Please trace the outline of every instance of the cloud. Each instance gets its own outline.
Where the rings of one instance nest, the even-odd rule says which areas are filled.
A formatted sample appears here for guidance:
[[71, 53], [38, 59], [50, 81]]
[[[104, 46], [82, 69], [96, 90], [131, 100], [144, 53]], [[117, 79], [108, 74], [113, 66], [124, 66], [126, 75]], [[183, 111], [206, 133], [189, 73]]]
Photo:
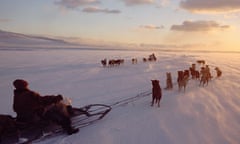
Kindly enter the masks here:
[[83, 12], [92, 13], [102, 13], [117, 14], [122, 12], [118, 10], [101, 9], [103, 8], [95, 7], [87, 7], [82, 10]]
[[12, 20], [4, 18], [1, 19], [0, 17], [0, 23], [10, 22]]
[[140, 5], [145, 4], [150, 4], [154, 3], [155, 0], [121, 0], [128, 6]]
[[147, 49], [152, 48], [162, 48], [168, 50], [166, 51], [170, 51], [172, 49], [174, 51], [178, 51], [176, 48], [179, 48], [179, 51], [180, 51], [184, 50], [180, 48], [199, 48], [206, 47], [207, 44], [198, 43], [188, 44], [151, 44], [141, 43], [139, 46], [142, 48], [149, 48]]
[[79, 7], [80, 6], [84, 5], [93, 4], [100, 3], [100, 1], [96, 0], [61, 0], [59, 1], [55, 1], [55, 5], [56, 4], [68, 9], [75, 9]]
[[218, 30], [222, 30], [230, 28], [230, 26], [228, 25], [221, 25], [214, 21], [185, 21], [180, 25], [173, 25], [171, 26], [171, 30], [180, 31], [190, 32], [201, 31], [205, 31]]
[[149, 24], [151, 25], [141, 25], [140, 28], [145, 29], [152, 29], [150, 30], [159, 29], [163, 29], [165, 27], [163, 26], [157, 26], [153, 25]]
[[197, 13], [224, 13], [231, 12], [240, 11], [240, 0], [181, 0], [180, 5], [180, 7], [189, 11]]
[[170, 1], [171, 0], [161, 0], [160, 3], [160, 5], [164, 7], [165, 6], [169, 5]]

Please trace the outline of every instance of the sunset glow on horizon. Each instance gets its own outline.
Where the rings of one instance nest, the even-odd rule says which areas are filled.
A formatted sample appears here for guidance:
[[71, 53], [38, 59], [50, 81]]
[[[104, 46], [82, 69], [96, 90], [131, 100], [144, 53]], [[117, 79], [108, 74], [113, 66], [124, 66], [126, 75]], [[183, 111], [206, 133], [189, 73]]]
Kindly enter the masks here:
[[26, 34], [59, 37], [77, 42], [100, 43], [117, 43], [143, 45], [149, 45], [166, 48], [170, 47], [187, 48], [194, 48], [212, 50], [217, 50], [240, 51], [240, 0], [150, 0], [41, 0], [37, 1], [29, 0], [16, 1], [10, 0], [1, 0], [0, 11], [0, 30], [4, 30], [13, 32]]

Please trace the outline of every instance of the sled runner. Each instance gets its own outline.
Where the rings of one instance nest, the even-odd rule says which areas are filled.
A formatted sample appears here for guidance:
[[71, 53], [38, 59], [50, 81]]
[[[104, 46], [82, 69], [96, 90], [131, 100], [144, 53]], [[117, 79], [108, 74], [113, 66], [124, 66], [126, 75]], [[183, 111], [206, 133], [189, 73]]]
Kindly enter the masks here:
[[[18, 131], [19, 132], [10, 132], [2, 136], [1, 135], [1, 139], [0, 143], [3, 144], [28, 144], [34, 142], [38, 142], [43, 140], [49, 138], [61, 135], [64, 135], [65, 133], [61, 126], [54, 124], [50, 122], [40, 122], [36, 125], [29, 125], [22, 123], [17, 123]], [[71, 116], [72, 124], [73, 127], [78, 128], [82, 128], [94, 123], [103, 118], [107, 114], [111, 111], [111, 107], [107, 105], [101, 104], [92, 104], [79, 108], [73, 108], [73, 112]]]

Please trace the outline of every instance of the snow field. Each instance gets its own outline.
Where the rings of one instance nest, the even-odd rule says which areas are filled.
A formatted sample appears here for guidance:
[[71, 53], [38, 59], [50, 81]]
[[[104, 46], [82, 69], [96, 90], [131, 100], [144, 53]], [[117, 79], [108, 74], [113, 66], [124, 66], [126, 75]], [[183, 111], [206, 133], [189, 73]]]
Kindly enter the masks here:
[[[110, 104], [125, 98], [136, 96], [139, 93], [151, 90], [151, 79], [159, 79], [163, 95], [160, 108], [150, 106], [151, 96], [142, 98], [138, 100], [122, 106], [114, 108], [104, 119], [90, 126], [81, 129], [80, 132], [74, 135], [65, 137], [58, 137], [39, 143], [50, 144], [54, 143], [59, 144], [77, 143], [92, 144], [144, 144], [148, 143], [153, 144], [184, 144], [188, 143], [201, 144], [206, 143], [211, 144], [238, 144], [240, 141], [239, 133], [240, 135], [240, 80], [239, 76], [240, 72], [240, 53], [207, 53], [195, 52], [189, 53], [177, 52], [179, 53], [155, 51], [157, 58], [157, 62], [151, 62], [143, 63], [141, 58], [146, 57], [152, 53], [148, 51], [104, 51], [98, 50], [94, 51], [82, 50], [42, 50], [20, 51], [5, 51], [0, 52], [0, 67], [1, 113], [15, 115], [12, 109], [12, 94], [13, 89], [12, 82], [14, 79], [21, 78], [28, 80], [30, 84], [30, 88], [38, 92], [43, 95], [48, 94], [61, 94], [72, 99], [73, 106], [83, 106], [88, 104], [97, 103]], [[216, 75], [214, 69], [217, 65], [223, 72], [223, 76], [218, 79], [214, 79], [205, 87], [199, 87], [199, 82], [194, 80], [190, 80], [187, 86], [185, 94], [183, 91], [179, 92], [176, 83], [177, 75], [177, 71], [187, 69], [199, 59], [204, 59], [210, 67], [212, 73], [215, 78]], [[117, 67], [102, 67], [100, 60], [105, 58], [110, 59], [116, 59], [121, 58], [125, 59], [125, 63]], [[174, 89], [170, 91], [162, 90], [166, 85], [166, 72], [171, 72], [174, 85]], [[132, 65], [131, 58], [138, 58], [138, 64]], [[197, 70], [201, 66], [197, 64]]]

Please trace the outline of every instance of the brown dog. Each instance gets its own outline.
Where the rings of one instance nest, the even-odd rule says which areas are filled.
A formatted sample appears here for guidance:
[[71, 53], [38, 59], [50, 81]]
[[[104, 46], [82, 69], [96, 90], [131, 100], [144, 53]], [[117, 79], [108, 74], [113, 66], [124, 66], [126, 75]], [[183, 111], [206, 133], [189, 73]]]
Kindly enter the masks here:
[[152, 102], [151, 106], [155, 105], [154, 104], [154, 100], [158, 105], [159, 108], [160, 106], [160, 102], [162, 95], [161, 88], [159, 84], [159, 80], [151, 80], [152, 82]]
[[171, 90], [173, 87], [171, 74], [172, 73], [168, 72], [166, 74], [167, 77], [166, 82], [166, 88], [164, 89], [168, 90]]
[[222, 71], [217, 67], [215, 69], [217, 74], [217, 78], [221, 76], [222, 75]]
[[188, 80], [188, 75], [184, 75], [184, 72], [182, 71], [178, 71], [178, 78], [177, 79], [179, 91], [181, 91], [182, 88], [184, 88], [184, 92], [185, 92], [186, 86], [189, 79]]

